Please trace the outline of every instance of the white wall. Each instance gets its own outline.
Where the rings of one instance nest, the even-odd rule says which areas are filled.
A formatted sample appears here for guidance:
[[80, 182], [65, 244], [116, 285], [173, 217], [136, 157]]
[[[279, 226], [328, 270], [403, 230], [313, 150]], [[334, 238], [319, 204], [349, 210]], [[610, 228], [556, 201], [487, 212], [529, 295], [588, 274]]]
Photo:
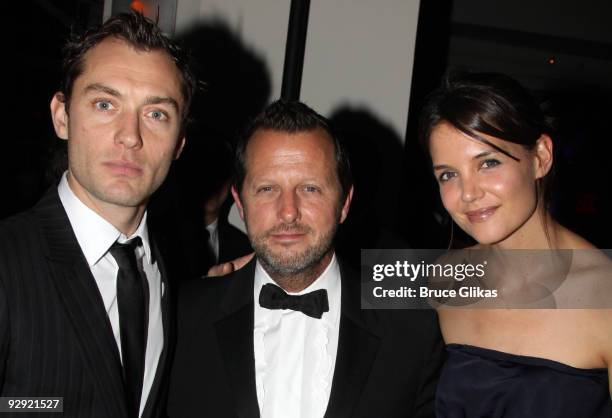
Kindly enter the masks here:
[[[364, 107], [393, 128], [403, 142], [406, 127], [418, 16], [419, 0], [312, 0], [311, 4], [301, 94], [303, 100], [322, 114], [327, 115], [340, 105], [346, 104], [359, 107]], [[245, 44], [265, 59], [271, 72], [272, 87], [271, 98], [276, 100], [280, 95], [290, 0], [178, 0], [176, 30], [177, 34], [199, 21], [222, 19], [241, 37]]]
[[[310, 12], [301, 91], [301, 99], [319, 112], [327, 116], [341, 105], [365, 110], [393, 130], [400, 141], [404, 141], [408, 110], [419, 6], [419, 0], [311, 0]], [[247, 47], [264, 59], [271, 73], [271, 100], [280, 97], [286, 38], [290, 6], [290, 0], [177, 0], [176, 34], [199, 22], [222, 20], [239, 36]], [[230, 215], [230, 221], [243, 229], [241, 223], [234, 210]]]
[[328, 114], [340, 105], [348, 104], [354, 107], [365, 107], [383, 122], [391, 126], [403, 142], [405, 136], [418, 16], [419, 0], [385, 0], [381, 1], [361, 0], [312, 0], [309, 23], [302, 86], [302, 99], [323, 114]]
[[179, 34], [198, 22], [207, 21], [221, 20], [241, 38], [246, 47], [252, 48], [256, 54], [264, 59], [270, 71], [272, 85], [271, 98], [275, 99], [280, 97], [285, 47], [290, 1], [281, 0], [178, 0], [177, 11], [176, 33]]

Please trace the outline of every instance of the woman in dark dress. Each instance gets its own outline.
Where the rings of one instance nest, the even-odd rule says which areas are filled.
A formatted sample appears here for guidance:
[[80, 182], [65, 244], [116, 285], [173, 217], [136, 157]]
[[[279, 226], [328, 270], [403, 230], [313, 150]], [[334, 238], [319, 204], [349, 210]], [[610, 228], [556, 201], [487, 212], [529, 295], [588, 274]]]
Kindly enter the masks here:
[[[472, 74], [448, 79], [430, 95], [422, 113], [420, 136], [430, 153], [443, 204], [457, 225], [477, 241], [475, 248], [501, 250], [572, 251], [563, 281], [554, 291], [555, 306], [560, 308], [569, 297], [581, 292], [597, 306], [598, 298], [611, 298], [612, 280], [609, 260], [591, 244], [555, 221], [546, 208], [546, 184], [553, 162], [553, 143], [545, 116], [529, 93], [511, 78], [497, 74]], [[436, 399], [437, 416], [441, 418], [522, 418], [527, 417], [550, 418], [612, 418], [611, 386], [608, 379], [612, 368], [612, 306], [608, 302], [607, 309], [541, 309], [550, 305], [525, 305], [537, 309], [439, 309], [440, 324], [447, 345], [448, 359], [441, 376]], [[524, 265], [517, 265], [513, 272], [517, 278]], [[502, 290], [511, 287], [502, 281], [498, 284]]]

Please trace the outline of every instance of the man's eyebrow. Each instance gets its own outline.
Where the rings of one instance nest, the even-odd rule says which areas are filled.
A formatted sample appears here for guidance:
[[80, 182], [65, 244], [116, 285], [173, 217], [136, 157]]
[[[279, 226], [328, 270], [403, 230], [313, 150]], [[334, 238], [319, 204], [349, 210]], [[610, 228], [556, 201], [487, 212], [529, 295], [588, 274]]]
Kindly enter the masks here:
[[174, 98], [165, 96], [150, 96], [145, 100], [145, 104], [147, 105], [162, 104], [168, 104], [174, 107], [177, 113], [180, 111], [179, 105], [178, 103]]
[[[148, 96], [145, 101], [145, 105], [163, 104], [165, 103], [170, 105], [175, 108], [178, 114], [180, 110], [178, 102], [174, 98], [166, 96]], [[85, 89], [86, 92], [100, 92], [108, 94], [115, 97], [121, 98], [122, 94], [117, 90], [99, 83], [95, 83], [88, 85]]]
[[110, 87], [98, 83], [94, 83], [87, 86], [85, 89], [86, 92], [102, 92], [116, 97], [120, 97], [122, 96], [120, 92]]

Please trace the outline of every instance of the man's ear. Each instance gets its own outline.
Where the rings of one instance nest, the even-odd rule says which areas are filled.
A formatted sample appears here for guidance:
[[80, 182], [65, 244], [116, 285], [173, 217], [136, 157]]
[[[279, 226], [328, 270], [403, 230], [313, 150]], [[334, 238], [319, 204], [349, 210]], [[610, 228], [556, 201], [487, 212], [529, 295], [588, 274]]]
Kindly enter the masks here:
[[180, 156], [182, 152], [186, 142], [186, 137], [183, 136], [177, 143], [174, 154], [174, 160], [177, 160]]
[[342, 208], [341, 213], [340, 223], [343, 223], [348, 215], [350, 206], [352, 199], [354, 190], [354, 186], [351, 186], [348, 192], [346, 197]]
[[68, 114], [66, 108], [66, 99], [63, 93], [59, 92], [56, 92], [53, 97], [50, 104], [51, 116], [55, 131], [57, 136], [62, 139], [67, 140], [69, 136], [68, 127]]
[[235, 186], [236, 185], [232, 185], [231, 190], [232, 195], [240, 215], [241, 219], [246, 222], [245, 219], [244, 214], [244, 210], [240, 197], [240, 195]]
[[535, 150], [535, 157], [534, 159], [536, 179], [546, 176], [551, 169], [553, 162], [553, 144], [552, 140], [548, 134], [542, 134], [536, 143]]

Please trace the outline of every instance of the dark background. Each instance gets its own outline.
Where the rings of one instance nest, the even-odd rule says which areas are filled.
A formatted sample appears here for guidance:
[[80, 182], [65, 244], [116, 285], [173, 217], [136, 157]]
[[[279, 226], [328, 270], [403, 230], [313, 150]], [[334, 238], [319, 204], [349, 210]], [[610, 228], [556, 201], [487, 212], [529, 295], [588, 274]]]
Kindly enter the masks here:
[[[337, 109], [329, 116], [340, 129], [349, 144], [357, 179], [357, 193], [354, 208], [340, 236], [340, 247], [353, 251], [359, 248], [393, 248], [409, 245], [418, 248], [447, 247], [449, 237], [449, 222], [440, 204], [427, 159], [416, 143], [416, 123], [420, 106], [426, 94], [434, 88], [448, 68], [504, 72], [516, 78], [534, 92], [555, 119], [556, 174], [552, 212], [560, 221], [602, 248], [612, 248], [610, 212], [612, 208], [610, 188], [610, 118], [612, 104], [612, 1], [543, 1], [423, 0], [420, 9], [412, 86], [405, 145], [368, 112], [345, 108]], [[6, 113], [0, 169], [0, 182], [4, 198], [0, 207], [0, 219], [32, 206], [45, 190], [56, 181], [61, 170], [64, 144], [55, 137], [49, 114], [49, 101], [59, 85], [61, 43], [71, 31], [79, 31], [102, 20], [103, 0], [78, 0], [48, 1], [38, 0], [12, 5], [7, 15], [3, 64]], [[199, 75], [208, 85], [196, 102], [193, 115], [199, 122], [194, 149], [212, 137], [231, 144], [246, 121], [270, 100], [270, 78], [265, 62], [250, 50], [221, 22], [191, 29], [179, 37], [193, 49]], [[156, 206], [166, 211], [174, 189], [175, 175], [171, 177], [156, 198]], [[374, 201], [369, 195], [384, 186], [388, 201]], [[194, 188], [208, 176], [203, 174], [193, 181]], [[399, 214], [391, 217], [385, 215], [390, 212]]]
[[[445, 247], [450, 233], [449, 223], [439, 200], [432, 176], [426, 175], [429, 162], [420, 156], [416, 138], [418, 111], [427, 93], [437, 85], [443, 74], [448, 68], [509, 74], [533, 91], [555, 123], [555, 167], [551, 211], [558, 220], [601, 248], [612, 247], [611, 230], [612, 196], [608, 172], [612, 137], [608, 120], [612, 109], [612, 8], [612, 2], [601, 0], [572, 1], [568, 0], [509, 1], [463, 0], [434, 0], [421, 2], [406, 141], [405, 182], [410, 193], [403, 196], [402, 206], [408, 215], [402, 221], [404, 234], [417, 228], [421, 240], [416, 247]], [[414, 195], [426, 197], [418, 205], [410, 202]], [[440, 234], [433, 235], [426, 233], [437, 228]]]

